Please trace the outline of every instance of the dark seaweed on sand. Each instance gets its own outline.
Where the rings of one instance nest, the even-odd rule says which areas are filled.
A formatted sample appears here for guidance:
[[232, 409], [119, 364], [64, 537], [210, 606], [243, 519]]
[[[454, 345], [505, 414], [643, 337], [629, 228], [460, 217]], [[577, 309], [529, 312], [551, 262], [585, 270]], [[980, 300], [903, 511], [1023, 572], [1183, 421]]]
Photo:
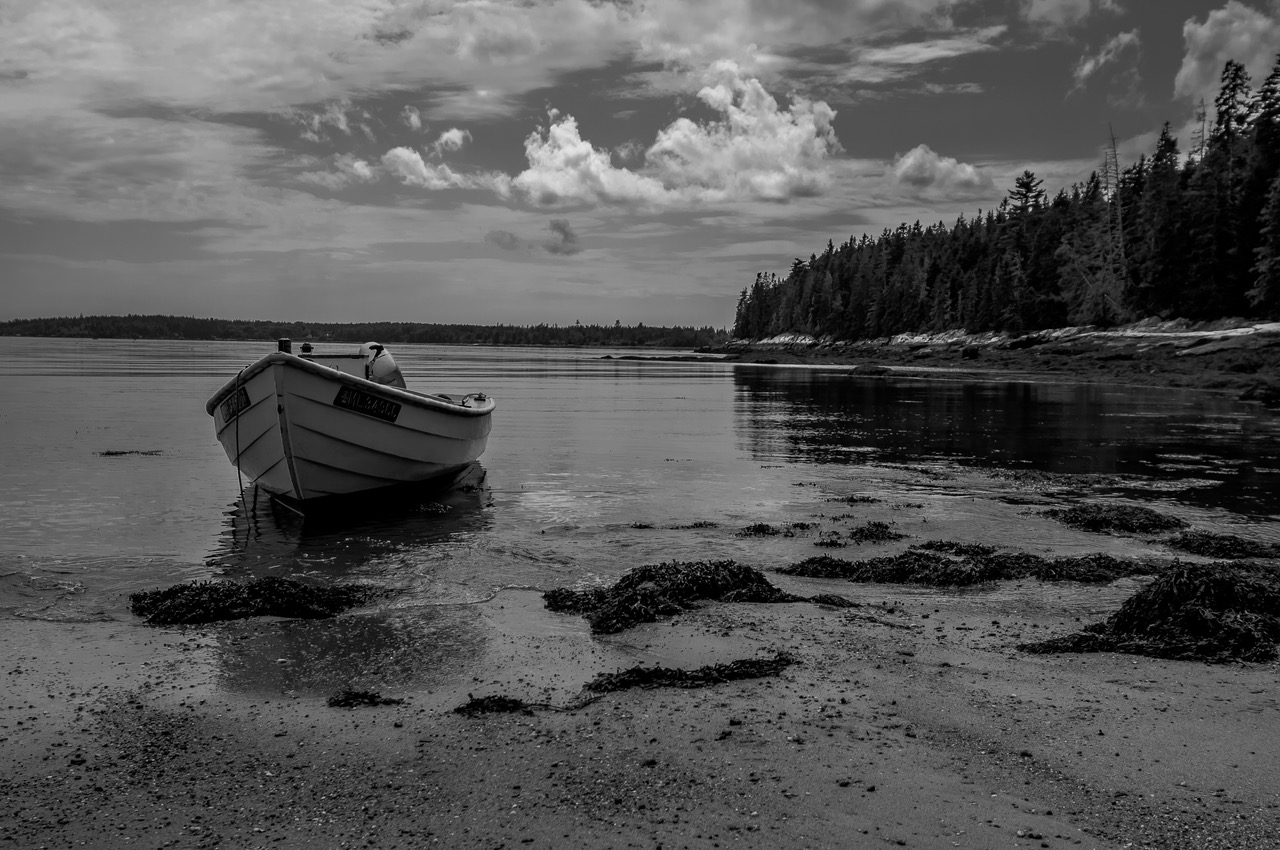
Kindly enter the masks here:
[[1080, 633], [1018, 647], [1034, 654], [1111, 651], [1165, 658], [1218, 662], [1239, 661], [1261, 662], [1275, 659], [1280, 638], [1280, 571], [1268, 566], [1231, 564], [1184, 564], [1165, 573], [1129, 599], [1107, 620], [1087, 627]]
[[1043, 514], [1073, 527], [1095, 532], [1116, 532], [1134, 534], [1158, 533], [1186, 528], [1188, 524], [1181, 519], [1161, 514], [1149, 508], [1138, 506], [1099, 504], [1080, 505], [1064, 509], [1050, 509]]
[[783, 669], [797, 662], [793, 657], [785, 653], [780, 653], [770, 659], [745, 659], [688, 670], [660, 667], [634, 667], [611, 674], [601, 674], [585, 685], [587, 690], [601, 693], [618, 691], [635, 687], [644, 688], [670, 687], [681, 688], [698, 688], [730, 681], [778, 675]]
[[879, 521], [870, 521], [849, 531], [847, 535], [848, 540], [854, 543], [876, 543], [887, 542], [902, 539], [906, 536], [892, 529], [890, 523]]
[[1234, 535], [1213, 533], [1204, 531], [1185, 531], [1164, 541], [1168, 545], [1181, 551], [1200, 556], [1227, 559], [1262, 558], [1280, 558], [1280, 545], [1269, 544], [1248, 540]]
[[827, 556], [813, 557], [776, 571], [783, 574], [821, 578], [839, 578], [859, 582], [913, 584], [935, 586], [966, 586], [984, 582], [1026, 578], [1034, 578], [1046, 581], [1074, 581], [1090, 583], [1107, 583], [1124, 576], [1150, 574], [1161, 569], [1160, 565], [1147, 562], [1127, 561], [1103, 554], [1049, 559], [1027, 553], [999, 551], [991, 547], [947, 541], [931, 541], [910, 548], [901, 554], [853, 561]]
[[243, 583], [228, 581], [203, 581], [178, 585], [159, 590], [138, 592], [130, 595], [130, 611], [154, 625], [196, 624], [260, 616], [275, 616], [299, 618], [327, 618], [364, 603], [378, 595], [379, 590], [366, 585], [342, 584], [325, 587], [309, 586], [293, 580], [276, 577], [262, 577]]
[[494, 713], [519, 713], [528, 715], [532, 714], [531, 706], [516, 698], [497, 695], [478, 697], [470, 695], [468, 702], [455, 708], [453, 712], [467, 716], [475, 716]]
[[402, 704], [404, 700], [397, 698], [383, 697], [375, 691], [360, 691], [347, 689], [339, 692], [327, 698], [327, 706], [349, 708], [363, 706], [385, 706]]
[[706, 687], [730, 681], [776, 676], [789, 666], [800, 662], [788, 653], [778, 653], [772, 658], [744, 659], [687, 670], [661, 667], [633, 667], [610, 674], [600, 674], [585, 685], [581, 697], [566, 705], [554, 705], [546, 703], [527, 703], [517, 698], [500, 695], [477, 697], [469, 694], [468, 702], [454, 709], [455, 713], [473, 717], [493, 713], [517, 713], [532, 715], [535, 708], [563, 711], [576, 711], [598, 700], [608, 693], [634, 688], [651, 689], [665, 687], [688, 689]]
[[717, 561], [673, 562], [642, 566], [628, 572], [611, 587], [577, 591], [565, 588], [552, 589], [544, 594], [545, 605], [552, 611], [581, 614], [589, 621], [593, 633], [612, 634], [643, 622], [653, 622], [662, 616], [671, 616], [692, 608], [701, 600], [733, 602], [776, 603], [806, 601], [805, 598], [784, 592], [773, 585], [759, 571], [730, 560]]

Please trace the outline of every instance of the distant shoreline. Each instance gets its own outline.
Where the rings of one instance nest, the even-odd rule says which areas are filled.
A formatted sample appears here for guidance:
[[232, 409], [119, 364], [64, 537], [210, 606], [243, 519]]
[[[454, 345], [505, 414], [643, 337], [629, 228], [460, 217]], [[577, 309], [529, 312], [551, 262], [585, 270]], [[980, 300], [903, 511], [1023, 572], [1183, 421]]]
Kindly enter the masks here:
[[1047, 330], [1021, 336], [947, 334], [917, 335], [853, 342], [824, 342], [788, 338], [738, 343], [701, 350], [737, 364], [847, 366], [859, 375], [912, 374], [953, 378], [991, 379], [996, 374], [1019, 377], [1219, 391], [1272, 407], [1280, 404], [1280, 323], [1192, 330], [1154, 326], [1114, 329], [1074, 328]]
[[331, 322], [250, 320], [163, 315], [98, 316], [22, 318], [0, 322], [0, 336], [188, 341], [264, 341], [287, 337], [299, 342], [328, 343], [362, 343], [373, 339], [386, 344], [513, 345], [691, 348], [726, 344], [730, 338], [727, 329], [708, 326], [647, 326], [642, 322], [624, 327], [619, 320], [611, 324], [541, 324], [521, 325], [405, 322], [407, 321]]

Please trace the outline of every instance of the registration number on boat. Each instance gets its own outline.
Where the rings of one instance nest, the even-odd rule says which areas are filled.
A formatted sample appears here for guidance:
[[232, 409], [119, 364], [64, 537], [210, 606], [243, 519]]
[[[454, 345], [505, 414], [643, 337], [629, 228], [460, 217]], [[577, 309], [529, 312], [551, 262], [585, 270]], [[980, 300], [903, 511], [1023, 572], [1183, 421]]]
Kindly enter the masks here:
[[229, 422], [232, 418], [236, 417], [244, 410], [250, 406], [250, 399], [245, 389], [242, 387], [235, 390], [237, 391], [223, 401], [220, 407], [224, 422]]
[[335, 406], [347, 409], [390, 422], [395, 422], [401, 410], [400, 404], [368, 394], [352, 388], [344, 386], [340, 388], [333, 402]]

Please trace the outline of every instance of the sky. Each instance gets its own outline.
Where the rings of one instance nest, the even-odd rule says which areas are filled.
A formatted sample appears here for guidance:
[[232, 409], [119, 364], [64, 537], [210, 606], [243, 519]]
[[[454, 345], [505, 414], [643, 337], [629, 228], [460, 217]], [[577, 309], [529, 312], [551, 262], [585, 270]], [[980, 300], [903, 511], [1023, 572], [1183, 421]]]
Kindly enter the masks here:
[[1165, 121], [1189, 149], [1201, 100], [1211, 108], [1224, 62], [1234, 58], [1261, 84], [1280, 51], [1279, 0], [268, 0], [0, 0], [0, 319], [136, 313], [298, 321], [731, 326], [737, 297], [759, 272], [786, 274], [794, 259], [904, 223], [950, 223], [997, 207], [1024, 169], [1034, 171], [1050, 194], [1088, 178], [1114, 135], [1123, 165], [1150, 151]]

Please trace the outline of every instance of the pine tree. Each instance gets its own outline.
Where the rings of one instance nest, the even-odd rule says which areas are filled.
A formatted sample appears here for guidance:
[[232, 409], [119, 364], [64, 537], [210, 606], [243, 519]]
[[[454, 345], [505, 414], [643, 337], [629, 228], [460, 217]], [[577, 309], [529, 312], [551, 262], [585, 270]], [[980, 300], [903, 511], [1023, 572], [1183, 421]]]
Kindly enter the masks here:
[[1254, 284], [1247, 294], [1251, 305], [1267, 318], [1280, 317], [1280, 176], [1272, 182], [1261, 218], [1261, 237], [1259, 246], [1255, 250], [1255, 263], [1252, 268], [1254, 275]]
[[1186, 270], [1183, 176], [1177, 142], [1170, 132], [1170, 125], [1166, 122], [1159, 137], [1147, 171], [1145, 190], [1137, 211], [1137, 248], [1134, 260], [1137, 283], [1130, 302], [1140, 315], [1166, 315], [1174, 311], [1181, 298], [1183, 277]]

